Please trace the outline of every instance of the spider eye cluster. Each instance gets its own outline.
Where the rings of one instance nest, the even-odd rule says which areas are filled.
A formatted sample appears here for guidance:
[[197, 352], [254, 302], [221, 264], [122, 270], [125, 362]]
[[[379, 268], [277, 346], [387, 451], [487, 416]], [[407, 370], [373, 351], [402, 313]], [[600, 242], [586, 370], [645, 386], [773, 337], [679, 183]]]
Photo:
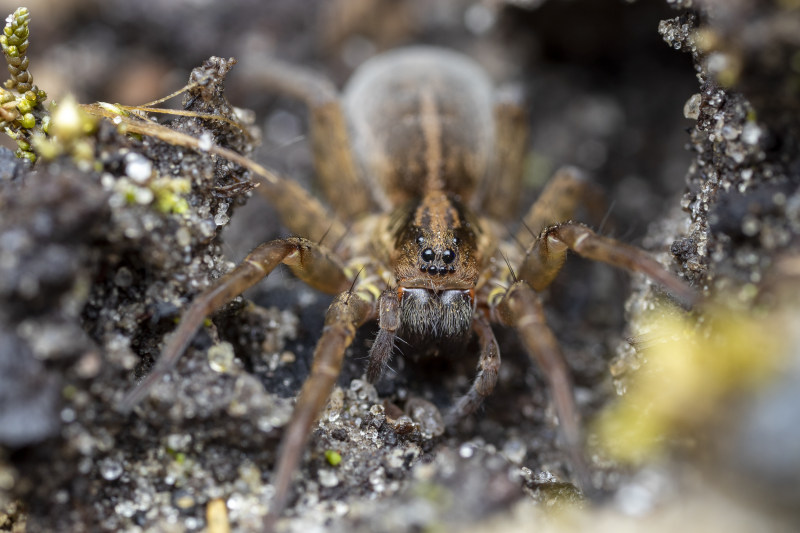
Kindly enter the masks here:
[[[420, 260], [419, 267], [422, 272], [426, 272], [435, 275], [443, 275], [455, 271], [455, 267], [454, 263], [456, 259], [456, 253], [453, 249], [449, 248], [442, 250], [433, 248], [429, 246], [421, 250], [419, 256]], [[426, 243], [421, 237], [416, 240], [421, 247]]]

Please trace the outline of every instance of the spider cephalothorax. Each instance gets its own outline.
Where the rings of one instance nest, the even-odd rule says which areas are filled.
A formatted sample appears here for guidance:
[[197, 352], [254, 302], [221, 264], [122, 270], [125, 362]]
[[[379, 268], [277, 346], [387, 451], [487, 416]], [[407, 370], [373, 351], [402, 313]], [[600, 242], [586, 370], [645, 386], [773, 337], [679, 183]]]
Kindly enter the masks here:
[[480, 271], [480, 258], [477, 253], [476, 233], [481, 231], [477, 221], [455, 195], [434, 191], [402, 207], [391, 257], [400, 305], [400, 334], [409, 341], [463, 339], [470, 331], [475, 303], [475, 289]]
[[410, 288], [422, 287], [436, 290], [447, 289], [467, 289], [475, 287], [479, 274], [480, 260], [476, 252], [476, 233], [480, 231], [477, 222], [454, 196], [439, 192], [412, 201], [402, 208], [395, 231], [394, 248], [389, 254], [398, 286]]
[[[520, 218], [516, 208], [520, 190], [526, 131], [525, 117], [515, 92], [493, 92], [491, 82], [479, 66], [464, 56], [442, 49], [417, 47], [387, 53], [372, 59], [359, 69], [341, 97], [330, 83], [309, 71], [277, 62], [271, 63], [259, 80], [266, 88], [302, 98], [310, 108], [311, 136], [320, 182], [335, 215], [291, 181], [276, 178], [263, 181], [259, 190], [273, 203], [290, 230], [307, 238], [278, 239], [258, 246], [238, 267], [195, 298], [150, 375], [123, 401], [129, 410], [181, 355], [207, 314], [246, 290], [282, 262], [310, 286], [337, 295], [327, 312], [311, 370], [283, 438], [274, 481], [273, 519], [285, 506], [290, 482], [314, 423], [330, 395], [357, 327], [376, 318], [380, 329], [371, 350], [366, 374], [370, 380], [377, 380], [391, 357], [396, 338], [435, 342], [465, 339], [474, 331], [479, 345], [479, 371], [469, 391], [452, 407], [451, 419], [474, 412], [496, 384], [501, 355], [491, 327], [492, 321], [515, 328], [531, 358], [541, 366], [549, 382], [562, 436], [571, 456], [576, 480], [586, 488], [589, 483], [569, 374], [555, 338], [547, 325], [537, 292], [546, 288], [560, 269], [568, 250], [627, 270], [643, 272], [687, 302], [694, 298], [693, 292], [642, 251], [601, 236], [582, 225], [569, 222], [586, 189], [587, 182], [574, 168], [559, 171], [520, 221], [522, 229], [510, 236], [505, 228]], [[323, 236], [336, 245], [330, 248], [319, 242]]]

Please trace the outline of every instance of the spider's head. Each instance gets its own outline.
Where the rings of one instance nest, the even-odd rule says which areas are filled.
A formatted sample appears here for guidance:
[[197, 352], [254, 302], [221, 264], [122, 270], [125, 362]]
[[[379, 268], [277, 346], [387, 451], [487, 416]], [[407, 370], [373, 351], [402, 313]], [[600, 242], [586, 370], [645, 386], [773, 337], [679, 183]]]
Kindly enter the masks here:
[[430, 193], [402, 209], [396, 220], [394, 231], [394, 252], [391, 258], [398, 287], [427, 289], [439, 292], [445, 290], [467, 290], [475, 288], [479, 273], [476, 240], [477, 224], [464, 206], [454, 197], [440, 193]]
[[401, 321], [407, 336], [423, 338], [462, 338], [469, 332], [474, 308], [474, 289], [479, 276], [479, 266], [476, 233], [479, 229], [474, 219], [460, 202], [452, 196], [434, 192], [406, 207], [397, 218], [394, 248], [392, 260], [401, 308]]
[[402, 265], [398, 264], [396, 270], [401, 310], [401, 321], [405, 332], [410, 338], [441, 339], [463, 338], [469, 332], [474, 308], [474, 288], [478, 273], [473, 251], [464, 241], [464, 237], [459, 237], [451, 230], [436, 235], [418, 228], [417, 236], [405, 248], [407, 252]]

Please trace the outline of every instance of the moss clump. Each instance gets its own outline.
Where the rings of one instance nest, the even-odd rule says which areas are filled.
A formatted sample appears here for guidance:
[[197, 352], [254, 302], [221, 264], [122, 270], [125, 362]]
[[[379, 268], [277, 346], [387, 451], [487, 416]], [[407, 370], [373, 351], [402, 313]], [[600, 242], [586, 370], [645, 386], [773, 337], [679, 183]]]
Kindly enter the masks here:
[[189, 206], [187, 200], [183, 195], [187, 194], [191, 189], [191, 181], [181, 178], [158, 178], [151, 183], [150, 188], [153, 192], [155, 196], [155, 205], [158, 210], [163, 213], [183, 214], [188, 210]]
[[18, 147], [17, 155], [35, 162], [36, 156], [32, 150], [31, 141], [34, 135], [46, 133], [49, 127], [49, 117], [42, 104], [47, 98], [46, 93], [33, 84], [33, 77], [28, 69], [29, 63], [26, 53], [28, 45], [30, 15], [27, 8], [18, 8], [15, 12], [7, 17], [0, 44], [8, 66], [10, 77], [4, 84], [5, 89], [0, 89], [0, 122], [6, 133], [17, 141]]

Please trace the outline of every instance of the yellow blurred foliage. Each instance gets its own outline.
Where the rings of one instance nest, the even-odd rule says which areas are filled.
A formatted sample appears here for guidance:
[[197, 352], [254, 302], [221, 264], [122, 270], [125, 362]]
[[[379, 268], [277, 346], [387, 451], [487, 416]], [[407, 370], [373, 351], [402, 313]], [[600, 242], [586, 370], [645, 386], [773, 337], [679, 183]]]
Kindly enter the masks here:
[[601, 445], [614, 459], [635, 463], [653, 458], [663, 452], [670, 440], [690, 437], [705, 424], [713, 423], [715, 413], [723, 412], [731, 399], [762, 384], [779, 371], [787, 335], [786, 317], [776, 316], [755, 317], [748, 313], [712, 308], [704, 312], [701, 321], [672, 313], [655, 312], [647, 328], [653, 341], [640, 353], [645, 362], [633, 377], [627, 393], [601, 415], [595, 427]]

